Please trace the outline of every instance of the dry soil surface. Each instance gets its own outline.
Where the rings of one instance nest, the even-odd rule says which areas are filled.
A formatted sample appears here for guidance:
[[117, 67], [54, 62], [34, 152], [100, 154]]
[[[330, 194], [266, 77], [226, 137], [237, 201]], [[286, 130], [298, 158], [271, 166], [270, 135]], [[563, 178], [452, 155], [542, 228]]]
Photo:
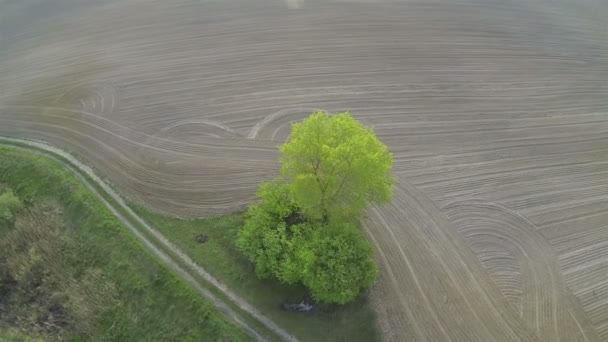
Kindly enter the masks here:
[[278, 175], [277, 146], [288, 137], [290, 124], [307, 116], [312, 110], [347, 111], [373, 128], [394, 154], [398, 182], [393, 203], [371, 209], [366, 227], [382, 268], [381, 281], [371, 293], [386, 340], [432, 341], [608, 341], [608, 19], [608, 3], [601, 0], [405, 0], [401, 1], [347, 0], [236, 0], [14, 1], [0, 0], [0, 135], [40, 139], [70, 151], [95, 168], [125, 194], [154, 209], [181, 216], [216, 215], [240, 209], [253, 199], [257, 183]]

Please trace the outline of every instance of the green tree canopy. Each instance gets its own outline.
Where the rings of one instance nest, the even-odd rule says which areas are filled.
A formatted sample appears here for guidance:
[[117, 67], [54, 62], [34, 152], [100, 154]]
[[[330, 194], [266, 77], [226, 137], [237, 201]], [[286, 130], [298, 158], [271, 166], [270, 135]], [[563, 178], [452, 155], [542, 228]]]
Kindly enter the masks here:
[[244, 226], [239, 232], [237, 243], [243, 252], [255, 264], [257, 276], [265, 280], [272, 277], [280, 279], [288, 283], [292, 283], [298, 280], [283, 276], [283, 264], [288, 260], [288, 255], [291, 251], [289, 245], [287, 219], [296, 210], [291, 197], [291, 189], [288, 184], [277, 180], [272, 182], [262, 183], [257, 194], [261, 201], [250, 206], [246, 214], [246, 220]]
[[392, 165], [392, 156], [370, 129], [364, 127], [346, 112], [332, 116], [325, 112], [315, 112], [305, 121], [293, 125], [290, 140], [281, 147], [284, 178], [261, 184], [257, 195], [260, 201], [250, 206], [246, 214], [246, 221], [238, 236], [237, 244], [243, 253], [254, 263], [257, 275], [261, 278], [274, 278], [289, 284], [303, 284], [315, 300], [328, 303], [344, 304], [355, 299], [362, 290], [374, 284], [377, 279], [377, 271], [370, 242], [366, 240], [357, 221], [368, 204], [388, 201], [391, 197], [394, 180], [390, 173]]
[[253, 261], [258, 276], [263, 279], [275, 278], [285, 283], [291, 284], [300, 283], [306, 286], [315, 300], [328, 303], [344, 304], [354, 299], [362, 290], [374, 284], [377, 278], [377, 271], [374, 261], [372, 247], [362, 234], [360, 229], [350, 222], [308, 222], [300, 215], [291, 196], [289, 184], [279, 181], [268, 183], [263, 183], [258, 192], [261, 202], [253, 205], [247, 211], [245, 224], [239, 233], [237, 244], [248, 258]]
[[393, 159], [386, 146], [379, 141], [372, 130], [363, 126], [346, 112], [331, 116], [326, 112], [315, 112], [307, 119], [292, 126], [291, 139], [281, 147], [282, 173], [292, 184], [294, 198], [307, 216], [326, 219], [333, 217], [360, 217], [368, 203], [381, 203], [391, 199], [394, 178], [390, 175]]
[[295, 244], [298, 248], [296, 254], [300, 262], [299, 266], [302, 282], [309, 290], [313, 298], [318, 301], [341, 304], [347, 303], [356, 298], [360, 291], [373, 285], [377, 280], [377, 270], [373, 255], [373, 250], [370, 244], [363, 235], [360, 229], [351, 223], [329, 223], [315, 227], [305, 241]]

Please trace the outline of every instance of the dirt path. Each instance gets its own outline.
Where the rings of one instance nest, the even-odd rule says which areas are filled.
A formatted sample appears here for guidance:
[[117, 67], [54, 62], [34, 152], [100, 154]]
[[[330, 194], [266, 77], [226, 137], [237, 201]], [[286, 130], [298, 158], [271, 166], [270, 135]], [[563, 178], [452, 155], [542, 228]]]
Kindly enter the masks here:
[[[258, 341], [267, 340], [224, 302], [204, 287], [193, 276], [190, 272], [194, 272], [220, 291], [242, 310], [246, 312], [278, 336], [287, 341], [299, 341], [268, 318], [261, 314], [258, 310], [234, 293], [230, 289], [207, 272], [176, 246], [168, 240], [157, 230], [137, 215], [111, 187], [97, 176], [93, 170], [79, 161], [67, 152], [52, 146], [39, 142], [28, 140], [8, 138], [0, 138], [0, 143], [32, 152], [43, 154], [61, 162], [68, 169], [73, 172], [94, 195], [155, 255], [161, 259], [164, 263], [191, 285], [202, 295], [210, 301], [222, 312], [233, 320]], [[131, 218], [135, 220], [159, 241], [164, 247], [170, 251], [190, 268], [186, 269], [159, 248], [125, 217], [114, 205], [107, 201], [91, 183], [90, 178], [109, 196], [119, 205], [121, 210], [126, 211]], [[58, 156], [68, 160], [69, 164], [56, 157]], [[84, 172], [89, 178], [83, 177]]]

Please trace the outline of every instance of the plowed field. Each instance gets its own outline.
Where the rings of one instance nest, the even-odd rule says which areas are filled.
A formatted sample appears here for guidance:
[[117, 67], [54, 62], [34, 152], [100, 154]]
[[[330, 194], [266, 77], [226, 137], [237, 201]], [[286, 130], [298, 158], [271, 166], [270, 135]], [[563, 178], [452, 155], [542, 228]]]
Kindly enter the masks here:
[[86, 6], [77, 1], [0, 0], [0, 135], [43, 140], [67, 150], [94, 167], [123, 193], [156, 211], [182, 216], [218, 215], [241, 209], [253, 199], [257, 183], [278, 175], [277, 146], [288, 137], [290, 124], [307, 116], [312, 110], [346, 111], [373, 128], [394, 154], [398, 184], [392, 204], [371, 209], [365, 227], [376, 248], [383, 275], [372, 296], [386, 340], [414, 341], [608, 341], [608, 18], [608, 3], [601, 0], [424, 0], [382, 1], [281, 0], [165, 1], [157, 0], [89, 1]]

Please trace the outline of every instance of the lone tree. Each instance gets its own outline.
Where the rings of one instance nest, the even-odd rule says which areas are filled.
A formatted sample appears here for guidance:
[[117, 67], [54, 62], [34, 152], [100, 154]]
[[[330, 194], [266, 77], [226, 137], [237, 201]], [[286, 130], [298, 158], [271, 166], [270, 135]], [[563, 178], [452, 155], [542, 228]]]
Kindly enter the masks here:
[[368, 204], [390, 201], [394, 180], [390, 173], [392, 165], [392, 156], [385, 145], [378, 140], [372, 130], [364, 127], [347, 113], [342, 113], [331, 116], [325, 112], [315, 112], [305, 121], [293, 125], [291, 139], [280, 148], [283, 178], [270, 182], [262, 183], [258, 192], [259, 202], [250, 206], [246, 214], [246, 221], [239, 234], [237, 243], [242, 251], [255, 265], [257, 275], [261, 278], [275, 278], [284, 283], [305, 285], [314, 299], [321, 302], [343, 304], [355, 299], [362, 289], [368, 288], [376, 282], [377, 274], [372, 248], [360, 230], [359, 220]]
[[293, 196], [307, 216], [320, 218], [326, 221], [331, 217], [360, 217], [365, 207], [370, 203], [379, 203], [388, 201], [391, 197], [394, 180], [390, 175], [393, 159], [386, 146], [379, 141], [372, 130], [363, 126], [348, 113], [342, 113], [331, 116], [325, 112], [315, 112], [305, 121], [293, 125], [290, 140], [281, 147], [282, 174], [292, 182]]

